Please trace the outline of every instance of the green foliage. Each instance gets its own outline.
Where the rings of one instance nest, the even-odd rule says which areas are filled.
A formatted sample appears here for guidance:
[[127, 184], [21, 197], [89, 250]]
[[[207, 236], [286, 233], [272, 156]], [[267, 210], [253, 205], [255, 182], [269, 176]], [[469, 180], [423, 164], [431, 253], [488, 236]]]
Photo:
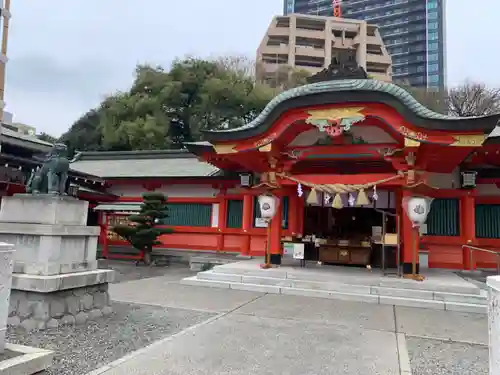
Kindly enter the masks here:
[[426, 107], [438, 113], [447, 114], [447, 94], [446, 90], [442, 89], [421, 87], [417, 87], [411, 86], [408, 82], [404, 81], [405, 82], [396, 82], [396, 84], [407, 91], [420, 103]]
[[[201, 139], [201, 128], [216, 129], [239, 126], [250, 121], [258, 115], [278, 91], [265, 83], [256, 81], [250, 67], [256, 65], [243, 59], [229, 57], [216, 60], [206, 60], [195, 58], [187, 58], [174, 61], [169, 71], [159, 66], [143, 65], [137, 66], [133, 83], [128, 91], [115, 93], [104, 100], [98, 108], [93, 109], [76, 121], [60, 140], [68, 145], [69, 149], [82, 151], [97, 150], [113, 150], [117, 151], [180, 148], [183, 141], [196, 141]], [[296, 82], [302, 82], [301, 73], [297, 73]]]
[[161, 235], [173, 233], [173, 229], [157, 227], [157, 223], [162, 219], [168, 217], [167, 210], [167, 197], [160, 193], [143, 193], [143, 202], [141, 205], [140, 212], [129, 216], [128, 219], [131, 223], [130, 225], [118, 225], [113, 228], [113, 231], [126, 240], [135, 248], [147, 253], [151, 253], [153, 246], [161, 244], [158, 239]]

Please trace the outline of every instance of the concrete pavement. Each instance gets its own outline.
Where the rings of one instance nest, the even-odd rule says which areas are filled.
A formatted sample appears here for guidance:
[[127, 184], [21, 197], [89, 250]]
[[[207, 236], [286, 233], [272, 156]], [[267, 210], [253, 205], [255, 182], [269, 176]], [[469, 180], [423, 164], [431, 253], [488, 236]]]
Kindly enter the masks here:
[[[487, 350], [487, 319], [485, 315], [368, 304], [359, 302], [264, 294], [234, 290], [197, 287], [180, 285], [175, 277], [162, 276], [112, 285], [110, 291], [114, 300], [218, 313], [215, 317], [131, 354], [92, 373], [108, 375], [128, 374], [133, 375], [149, 375], [260, 374], [318, 375], [323, 374], [364, 374], [410, 375], [410, 360], [414, 375], [468, 373], [479, 375], [487, 374], [487, 355], [485, 363], [484, 354]], [[449, 367], [455, 372], [446, 372]]]

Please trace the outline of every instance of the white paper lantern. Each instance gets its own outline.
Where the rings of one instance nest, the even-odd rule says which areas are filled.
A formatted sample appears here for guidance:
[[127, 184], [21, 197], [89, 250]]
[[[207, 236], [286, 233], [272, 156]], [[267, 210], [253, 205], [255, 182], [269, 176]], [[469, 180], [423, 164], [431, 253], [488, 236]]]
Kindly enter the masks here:
[[428, 198], [422, 197], [412, 197], [407, 200], [407, 206], [406, 210], [409, 218], [412, 222], [414, 227], [418, 227], [424, 224], [430, 211], [432, 200]]
[[277, 211], [278, 201], [279, 200], [275, 197], [270, 195], [262, 195], [258, 197], [259, 207], [260, 205], [261, 218], [269, 220], [273, 218]]

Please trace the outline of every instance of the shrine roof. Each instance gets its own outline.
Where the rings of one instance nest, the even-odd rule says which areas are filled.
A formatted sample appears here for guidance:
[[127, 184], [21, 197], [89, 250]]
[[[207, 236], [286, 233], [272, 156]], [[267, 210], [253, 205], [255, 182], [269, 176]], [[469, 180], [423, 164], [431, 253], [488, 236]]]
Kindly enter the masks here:
[[395, 109], [410, 122], [423, 129], [443, 131], [481, 131], [485, 134], [492, 132], [500, 119], [500, 114], [476, 117], [455, 117], [438, 113], [427, 108], [417, 101], [412, 95], [402, 88], [394, 84], [371, 79], [339, 79], [308, 84], [284, 92], [275, 97], [254, 120], [238, 128], [218, 130], [204, 130], [204, 138], [210, 141], [226, 141], [242, 139], [259, 135], [267, 131], [282, 114], [290, 109], [328, 104], [344, 104], [365, 102], [385, 104]]
[[9, 144], [38, 152], [48, 152], [52, 148], [53, 144], [39, 139], [35, 136], [21, 133], [12, 130], [5, 127], [1, 127], [1, 137], [2, 135], [1, 144]]
[[105, 179], [144, 178], [209, 177], [217, 176], [221, 170], [205, 162], [199, 160], [195, 155], [190, 153], [185, 150], [154, 150], [156, 151], [96, 152], [83, 152], [81, 159], [71, 164], [72, 170], [95, 175]]

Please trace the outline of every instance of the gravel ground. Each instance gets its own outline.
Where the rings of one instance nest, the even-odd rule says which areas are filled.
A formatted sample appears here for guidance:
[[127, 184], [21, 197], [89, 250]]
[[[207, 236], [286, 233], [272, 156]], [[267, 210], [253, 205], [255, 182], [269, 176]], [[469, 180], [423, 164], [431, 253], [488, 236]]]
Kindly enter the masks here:
[[45, 374], [50, 375], [82, 375], [122, 357], [127, 354], [209, 318], [212, 314], [188, 310], [169, 308], [162, 308], [144, 305], [120, 303], [114, 303], [113, 307], [115, 312], [111, 317], [105, 318], [79, 326], [69, 326], [26, 334], [23, 330], [9, 328], [7, 335], [7, 342], [42, 348], [55, 351], [55, 359], [53, 365]]
[[150, 267], [142, 265], [136, 266], [133, 261], [99, 260], [99, 268], [104, 269], [111, 269], [115, 271], [115, 279], [114, 283], [118, 283], [123, 282], [143, 279], [161, 276], [166, 276], [174, 280], [179, 280], [185, 277], [187, 277], [197, 274], [194, 272], [189, 270], [189, 266], [180, 264], [173, 264], [169, 266], [154, 266]]
[[413, 372], [413, 375], [489, 375], [488, 355], [489, 355], [487, 346], [460, 343], [411, 337], [407, 337], [407, 345]]

